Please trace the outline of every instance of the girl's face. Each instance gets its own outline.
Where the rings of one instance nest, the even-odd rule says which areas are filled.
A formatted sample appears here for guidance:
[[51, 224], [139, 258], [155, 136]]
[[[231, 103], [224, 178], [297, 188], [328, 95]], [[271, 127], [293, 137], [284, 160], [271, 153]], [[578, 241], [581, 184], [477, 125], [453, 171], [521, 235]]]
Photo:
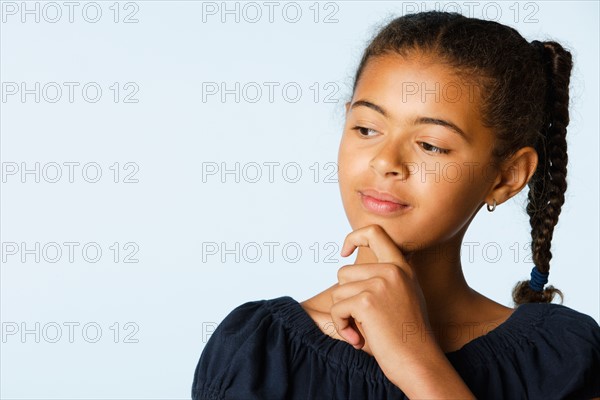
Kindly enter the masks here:
[[[446, 66], [433, 62], [431, 58], [417, 57], [407, 60], [398, 55], [386, 55], [369, 60], [362, 73], [351, 102], [346, 105], [346, 120], [338, 158], [338, 175], [342, 199], [347, 217], [353, 230], [372, 224], [380, 224], [402, 250], [425, 249], [463, 235], [470, 222], [485, 201], [495, 178], [495, 166], [491, 164], [492, 132], [482, 126], [479, 111], [479, 92], [476, 86], [464, 83]], [[375, 203], [360, 193], [369, 189], [390, 194], [409, 206], [399, 208], [389, 203]]]

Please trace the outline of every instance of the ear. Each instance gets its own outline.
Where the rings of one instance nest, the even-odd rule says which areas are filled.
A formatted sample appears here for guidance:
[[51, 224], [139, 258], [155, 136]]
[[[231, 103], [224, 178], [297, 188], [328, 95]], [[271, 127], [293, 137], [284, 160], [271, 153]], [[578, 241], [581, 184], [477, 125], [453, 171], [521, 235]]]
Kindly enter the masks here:
[[486, 197], [486, 202], [491, 205], [495, 199], [497, 204], [501, 204], [520, 192], [527, 184], [536, 170], [538, 162], [538, 155], [536, 151], [533, 147], [524, 147], [519, 150], [511, 157], [502, 163], [492, 189]]

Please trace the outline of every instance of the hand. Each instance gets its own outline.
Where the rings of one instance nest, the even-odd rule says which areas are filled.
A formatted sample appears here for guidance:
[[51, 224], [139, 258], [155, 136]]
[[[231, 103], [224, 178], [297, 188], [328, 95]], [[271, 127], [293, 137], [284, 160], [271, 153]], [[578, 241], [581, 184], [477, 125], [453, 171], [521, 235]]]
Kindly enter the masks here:
[[[344, 266], [338, 270], [338, 286], [332, 290], [332, 299], [333, 305], [330, 311], [336, 329], [340, 335], [357, 349], [363, 348], [367, 340], [370, 349], [385, 373], [387, 368], [397, 369], [399, 360], [411, 361], [422, 354], [423, 340], [434, 341], [427, 316], [425, 299], [415, 273], [400, 250], [380, 225], [370, 225], [350, 233], [346, 238], [342, 247], [341, 256], [348, 257], [359, 246], [368, 246], [377, 256], [378, 264], [357, 264]], [[386, 360], [393, 361], [394, 365], [387, 365]], [[423, 331], [428, 335], [420, 335]]]
[[341, 252], [342, 257], [349, 256], [359, 246], [368, 246], [377, 257], [378, 263], [346, 265], [338, 270], [338, 285], [332, 289], [332, 306], [330, 311], [337, 333], [358, 349], [362, 349], [366, 342], [384, 374], [410, 398], [452, 398], [471, 399], [475, 398], [436, 342], [428, 319], [425, 299], [415, 273], [400, 250], [381, 226], [371, 225], [352, 232], [345, 239]]

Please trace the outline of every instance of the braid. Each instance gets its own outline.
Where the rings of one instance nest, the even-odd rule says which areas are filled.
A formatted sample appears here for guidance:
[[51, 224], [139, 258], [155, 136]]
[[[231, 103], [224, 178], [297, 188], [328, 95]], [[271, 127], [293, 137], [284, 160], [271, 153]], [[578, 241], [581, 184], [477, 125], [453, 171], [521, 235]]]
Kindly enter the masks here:
[[[536, 146], [538, 154], [538, 167], [528, 184], [529, 188], [527, 211], [530, 218], [532, 241], [531, 245], [534, 263], [539, 272], [549, 273], [552, 254], [550, 250], [554, 228], [557, 223], [565, 199], [567, 167], [568, 158], [567, 154], [566, 129], [569, 122], [569, 95], [568, 91], [572, 62], [571, 54], [557, 42], [544, 42], [540, 52], [547, 76], [546, 105], [545, 119]], [[530, 280], [517, 282], [512, 294], [515, 305], [534, 302], [551, 302], [557, 293], [563, 301], [563, 293], [551, 285], [540, 291], [535, 291], [529, 286]]]

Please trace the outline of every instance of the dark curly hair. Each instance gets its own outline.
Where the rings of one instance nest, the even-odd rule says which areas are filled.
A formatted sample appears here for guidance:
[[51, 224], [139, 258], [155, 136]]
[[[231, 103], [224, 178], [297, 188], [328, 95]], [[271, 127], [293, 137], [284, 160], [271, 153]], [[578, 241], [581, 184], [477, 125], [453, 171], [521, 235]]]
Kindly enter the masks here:
[[[567, 156], [566, 129], [569, 122], [569, 84], [572, 65], [572, 54], [555, 41], [534, 41], [530, 43], [514, 29], [496, 22], [466, 17], [458, 13], [434, 11], [403, 15], [394, 19], [380, 30], [365, 50], [354, 78], [353, 94], [365, 66], [371, 58], [393, 53], [405, 56], [418, 52], [434, 55], [439, 62], [450, 66], [467, 81], [475, 81], [481, 90], [481, 112], [483, 124], [494, 131], [496, 135], [492, 157], [495, 164], [507, 159], [523, 147], [531, 146], [538, 152], [538, 166], [528, 183], [529, 189], [527, 211], [530, 219], [532, 240], [531, 246], [534, 263], [539, 272], [548, 273], [552, 256], [550, 249], [554, 228], [558, 221], [566, 190]], [[551, 302], [557, 293], [563, 301], [562, 291], [550, 285], [539, 292], [530, 287], [528, 279], [517, 283], [512, 292], [515, 305], [534, 302]]]

